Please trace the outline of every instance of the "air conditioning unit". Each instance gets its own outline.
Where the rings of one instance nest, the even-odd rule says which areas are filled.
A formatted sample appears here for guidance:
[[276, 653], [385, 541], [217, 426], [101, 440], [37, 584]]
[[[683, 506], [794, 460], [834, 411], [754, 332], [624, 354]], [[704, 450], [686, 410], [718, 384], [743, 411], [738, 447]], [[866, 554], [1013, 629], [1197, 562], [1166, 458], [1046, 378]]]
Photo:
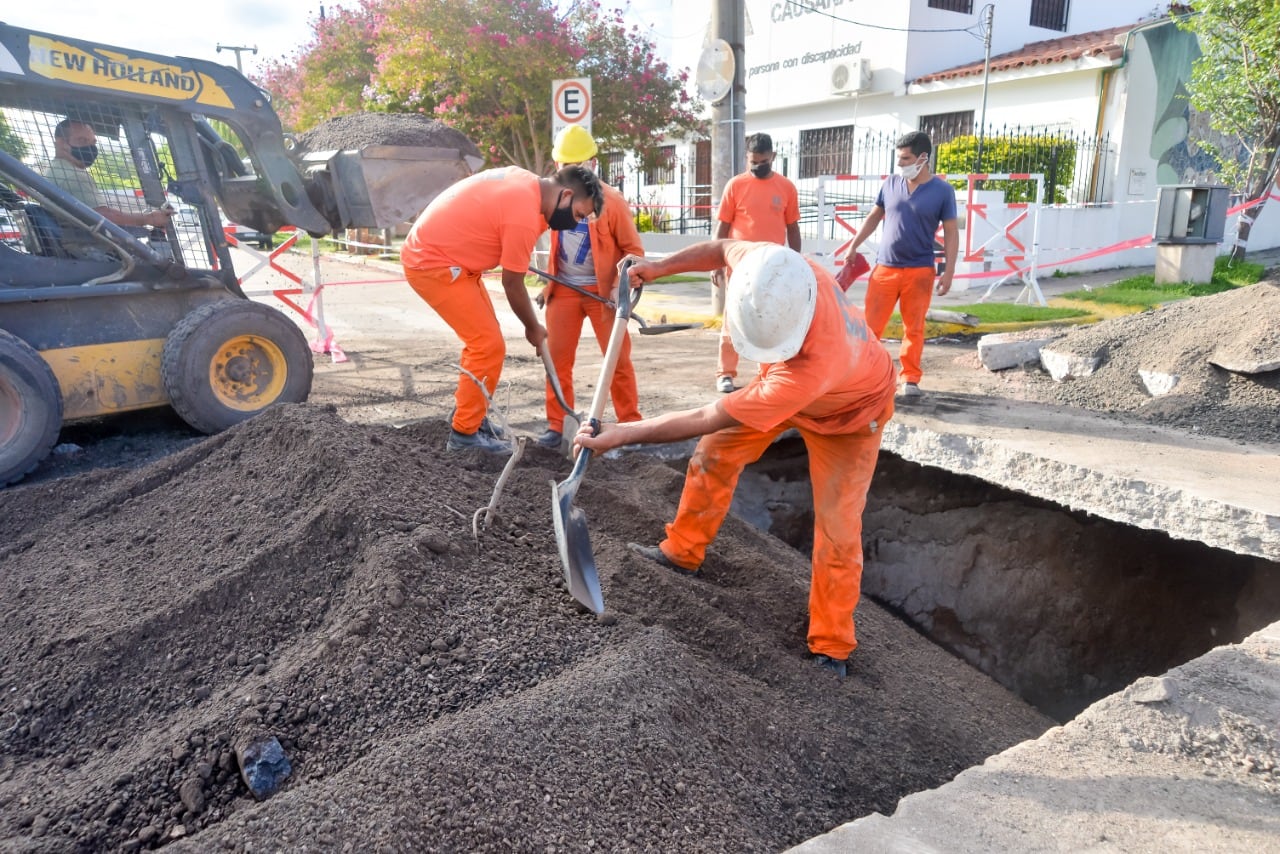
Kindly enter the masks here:
[[845, 96], [858, 94], [867, 91], [870, 87], [872, 76], [869, 59], [861, 58], [856, 58], [836, 62], [832, 68], [830, 81], [831, 85], [831, 94]]

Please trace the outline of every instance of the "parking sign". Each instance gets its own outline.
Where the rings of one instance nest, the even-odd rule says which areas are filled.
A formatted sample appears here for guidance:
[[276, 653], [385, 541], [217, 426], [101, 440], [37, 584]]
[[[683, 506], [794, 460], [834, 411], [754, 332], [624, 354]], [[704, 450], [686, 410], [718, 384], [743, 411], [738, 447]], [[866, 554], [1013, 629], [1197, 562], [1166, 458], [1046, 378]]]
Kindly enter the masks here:
[[590, 132], [592, 128], [591, 121], [591, 82], [589, 77], [552, 81], [552, 132], [553, 136], [568, 125], [578, 125]]

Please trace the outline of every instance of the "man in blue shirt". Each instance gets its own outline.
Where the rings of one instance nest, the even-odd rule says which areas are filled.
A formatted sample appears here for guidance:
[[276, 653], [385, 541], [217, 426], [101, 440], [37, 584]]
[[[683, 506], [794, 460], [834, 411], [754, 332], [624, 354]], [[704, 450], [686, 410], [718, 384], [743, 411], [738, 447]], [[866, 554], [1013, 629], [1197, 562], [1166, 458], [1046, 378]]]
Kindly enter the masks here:
[[[917, 131], [901, 136], [896, 145], [899, 174], [891, 176], [882, 185], [874, 207], [852, 241], [844, 263], [852, 263], [861, 244], [884, 222], [884, 230], [877, 254], [877, 263], [870, 276], [865, 303], [865, 319], [871, 332], [880, 337], [896, 305], [900, 309], [904, 331], [899, 356], [903, 384], [898, 394], [903, 397], [919, 397], [925, 320], [932, 294], [945, 295], [951, 288], [958, 248], [958, 228], [954, 188], [930, 171], [932, 144], [927, 134]], [[943, 230], [945, 268], [935, 283], [934, 238], [940, 223]]]

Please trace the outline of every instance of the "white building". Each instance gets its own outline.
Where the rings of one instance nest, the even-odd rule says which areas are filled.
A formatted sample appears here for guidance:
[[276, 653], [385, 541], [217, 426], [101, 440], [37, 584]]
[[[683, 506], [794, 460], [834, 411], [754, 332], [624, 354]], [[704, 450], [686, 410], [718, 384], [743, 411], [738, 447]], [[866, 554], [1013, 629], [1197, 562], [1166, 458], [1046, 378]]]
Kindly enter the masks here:
[[[1075, 183], [1063, 205], [1044, 210], [1039, 225], [1040, 268], [1092, 269], [1153, 262], [1155, 250], [1145, 247], [1072, 261], [1081, 248], [1102, 247], [1151, 231], [1159, 185], [1202, 182], [1211, 163], [1189, 138], [1185, 83], [1198, 50], [1194, 37], [1169, 22], [1166, 4], [1143, 0], [1110, 0], [1107, 4], [1066, 0], [998, 0], [993, 5], [989, 69], [985, 67], [986, 5], [968, 0], [912, 0], [875, 4], [842, 0], [745, 0], [746, 31], [744, 67], [746, 131], [772, 134], [781, 170], [798, 183], [803, 199], [813, 201], [823, 176], [890, 171], [892, 160], [862, 161], [868, 141], [923, 128], [939, 143], [961, 134], [990, 134], [1005, 126], [1095, 140], [1098, 145], [1076, 152]], [[628, 179], [625, 189], [632, 202], [660, 211], [683, 213], [686, 229], [709, 210], [710, 142], [682, 140], [671, 143], [672, 170]], [[672, 7], [671, 30], [655, 24], [653, 34], [669, 42], [671, 66], [697, 68], [699, 54], [710, 39], [711, 0], [688, 0]], [[1280, 246], [1280, 213], [1270, 204], [1253, 230], [1250, 248]], [[805, 219], [806, 238], [839, 237], [826, 218], [821, 235], [816, 220]], [[987, 233], [966, 235], [973, 244], [987, 240]], [[1000, 222], [979, 224], [1000, 230]]]

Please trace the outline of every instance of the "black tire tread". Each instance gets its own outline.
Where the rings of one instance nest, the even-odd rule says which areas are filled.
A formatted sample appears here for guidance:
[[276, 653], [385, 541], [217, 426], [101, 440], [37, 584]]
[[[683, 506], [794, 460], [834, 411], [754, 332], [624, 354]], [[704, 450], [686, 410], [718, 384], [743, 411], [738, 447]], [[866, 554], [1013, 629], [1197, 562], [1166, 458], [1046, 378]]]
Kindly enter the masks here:
[[166, 338], [161, 365], [164, 384], [172, 406], [182, 419], [194, 429], [207, 434], [217, 433], [262, 411], [242, 412], [231, 410], [218, 403], [207, 386], [192, 387], [183, 378], [192, 349], [210, 326], [236, 314], [244, 316], [243, 324], [265, 323], [271, 327], [269, 335], [261, 329], [250, 330], [254, 334], [270, 338], [284, 354], [291, 380], [277, 399], [268, 404], [305, 401], [310, 391], [314, 367], [312, 354], [304, 335], [282, 312], [246, 299], [230, 298], [208, 303], [192, 310], [175, 325]]
[[0, 364], [5, 365], [29, 385], [35, 400], [48, 408], [43, 419], [32, 422], [32, 429], [21, 432], [7, 447], [0, 447], [0, 487], [16, 483], [37, 467], [55, 445], [61, 429], [63, 417], [63, 403], [59, 383], [53, 370], [37, 351], [19, 337], [0, 328]]

